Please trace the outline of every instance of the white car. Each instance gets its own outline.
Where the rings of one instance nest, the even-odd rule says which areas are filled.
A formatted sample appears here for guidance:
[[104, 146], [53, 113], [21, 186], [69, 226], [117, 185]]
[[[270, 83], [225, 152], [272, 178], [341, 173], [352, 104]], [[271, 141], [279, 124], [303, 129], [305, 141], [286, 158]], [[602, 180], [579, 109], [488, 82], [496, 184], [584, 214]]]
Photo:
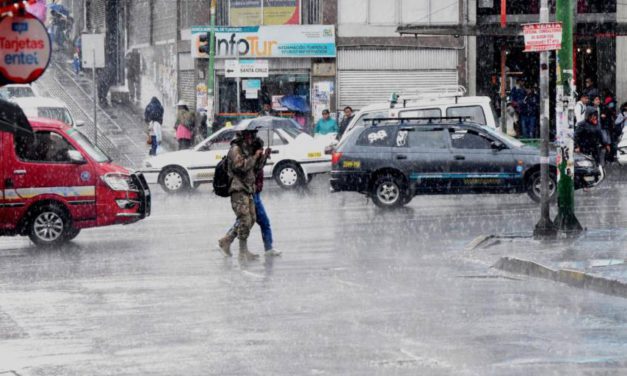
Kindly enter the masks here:
[[12, 100], [16, 98], [31, 97], [39, 97], [39, 94], [35, 87], [29, 84], [11, 84], [0, 87], [0, 98], [8, 100]]
[[[294, 126], [282, 126], [273, 128], [263, 127], [258, 129], [258, 136], [264, 141], [264, 145], [272, 148], [272, 153], [264, 169], [264, 178], [274, 178], [282, 188], [289, 189], [307, 184], [314, 175], [331, 172], [331, 156], [324, 153], [328, 143], [326, 139], [315, 139]], [[232, 128], [226, 128], [217, 132], [200, 143], [192, 149], [166, 153], [149, 158], [143, 162], [142, 171], [148, 182], [154, 184], [159, 183], [166, 192], [174, 193], [197, 187], [201, 184], [212, 182], [216, 166], [221, 159], [226, 156], [230, 148], [230, 143], [236, 135], [236, 130]], [[240, 122], [237, 127], [244, 123], [256, 120], [251, 119]]]
[[75, 121], [69, 109], [65, 103], [54, 98], [42, 97], [22, 97], [10, 99], [12, 102], [20, 106], [27, 117], [28, 118], [46, 118], [60, 121], [67, 124], [72, 127], [82, 126], [85, 122], [81, 121]]

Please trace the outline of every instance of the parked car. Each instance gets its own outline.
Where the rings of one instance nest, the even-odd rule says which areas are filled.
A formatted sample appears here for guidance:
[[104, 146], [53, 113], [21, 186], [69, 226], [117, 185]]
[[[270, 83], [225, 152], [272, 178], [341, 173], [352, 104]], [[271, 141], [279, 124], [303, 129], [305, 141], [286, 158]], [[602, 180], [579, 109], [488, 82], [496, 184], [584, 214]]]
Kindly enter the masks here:
[[54, 98], [40, 97], [23, 97], [21, 98], [14, 98], [11, 101], [21, 107], [28, 118], [43, 118], [57, 120], [62, 122], [72, 127], [76, 127], [84, 125], [84, 121], [78, 120], [77, 122], [72, 115], [67, 105], [63, 102]]
[[11, 84], [0, 87], [0, 98], [7, 100], [12, 100], [16, 98], [33, 97], [38, 97], [40, 96], [38, 92], [33, 85], [29, 84]]
[[[537, 148], [525, 145], [517, 140], [483, 125], [461, 119], [407, 119], [389, 118], [371, 122], [370, 126], [357, 126], [339, 146], [332, 158], [331, 186], [333, 191], [354, 191], [369, 195], [378, 207], [393, 208], [407, 204], [416, 194], [492, 193], [527, 193], [536, 202], [540, 202], [540, 154]], [[599, 184], [604, 178], [603, 169], [590, 158], [576, 153], [575, 162], [575, 189], [593, 187]], [[555, 155], [550, 158], [550, 197], [555, 199], [557, 186], [556, 179]]]
[[0, 102], [3, 117], [0, 128], [0, 235], [27, 235], [35, 244], [47, 246], [57, 245], [76, 237], [82, 229], [117, 224], [129, 224], [140, 220], [150, 215], [151, 199], [149, 187], [141, 173], [134, 173], [113, 163], [98, 147], [93, 145], [80, 131], [56, 120], [34, 119], [27, 121], [23, 114], [15, 116], [10, 114], [19, 111], [18, 107], [13, 108], [4, 101]]
[[258, 136], [263, 139], [265, 145], [272, 148], [271, 157], [264, 169], [265, 178], [274, 178], [282, 188], [289, 189], [307, 184], [315, 174], [328, 173], [331, 169], [331, 156], [325, 153], [326, 139], [317, 140], [300, 130], [296, 124], [290, 124], [291, 120], [271, 126], [272, 122], [260, 122], [260, 118], [243, 120], [236, 127], [222, 129], [200, 143], [192, 149], [166, 153], [149, 158], [144, 161], [142, 170], [149, 183], [159, 183], [166, 192], [173, 193], [187, 190], [212, 181], [216, 165], [228, 152], [230, 145], [236, 134], [236, 128], [245, 127], [253, 128], [258, 130]]

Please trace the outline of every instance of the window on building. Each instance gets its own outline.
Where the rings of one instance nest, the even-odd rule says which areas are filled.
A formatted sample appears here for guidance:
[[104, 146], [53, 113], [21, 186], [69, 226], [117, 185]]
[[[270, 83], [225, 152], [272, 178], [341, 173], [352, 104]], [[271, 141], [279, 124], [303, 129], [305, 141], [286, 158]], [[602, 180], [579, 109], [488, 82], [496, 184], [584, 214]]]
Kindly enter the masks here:
[[302, 14], [302, 24], [323, 24], [323, 0], [301, 0]]
[[338, 0], [338, 16], [340, 24], [362, 24], [385, 25], [392, 25], [401, 23], [406, 24], [410, 23], [419, 24], [456, 24], [459, 20], [459, 0], [424, 0], [420, 1], [412, 0], [390, 0], [386, 1], [376, 0]]

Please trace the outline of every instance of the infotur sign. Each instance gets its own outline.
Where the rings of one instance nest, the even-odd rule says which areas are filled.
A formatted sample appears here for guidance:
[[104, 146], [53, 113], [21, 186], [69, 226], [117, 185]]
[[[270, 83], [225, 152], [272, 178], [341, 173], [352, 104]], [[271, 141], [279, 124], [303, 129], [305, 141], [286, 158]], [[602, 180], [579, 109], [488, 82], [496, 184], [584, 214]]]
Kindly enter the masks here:
[[[216, 58], [234, 58], [238, 56], [236, 47], [239, 51], [239, 56], [243, 58], [296, 58], [319, 57], [336, 57], [335, 30], [333, 25], [282, 25], [280, 26], [223, 27], [216, 27]], [[198, 48], [200, 44], [199, 38], [201, 34], [206, 34], [211, 29], [207, 26], [194, 26], [192, 30], [192, 58], [208, 58], [207, 54], [199, 53]]]

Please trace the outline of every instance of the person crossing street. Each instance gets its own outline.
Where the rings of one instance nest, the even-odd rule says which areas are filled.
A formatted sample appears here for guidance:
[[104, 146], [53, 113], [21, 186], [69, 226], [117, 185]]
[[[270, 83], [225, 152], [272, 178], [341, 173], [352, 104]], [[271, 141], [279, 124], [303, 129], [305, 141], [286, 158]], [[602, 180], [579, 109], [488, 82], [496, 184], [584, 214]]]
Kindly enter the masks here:
[[253, 150], [252, 145], [255, 139], [257, 130], [245, 129], [238, 133], [237, 137], [231, 142], [231, 147], [227, 155], [228, 174], [231, 179], [231, 185], [229, 189], [232, 208], [236, 216], [237, 226], [229, 230], [225, 236], [218, 241], [219, 250], [226, 256], [231, 257], [230, 245], [237, 237], [239, 241], [239, 258], [247, 261], [257, 259], [259, 255], [251, 253], [248, 248], [247, 241], [252, 227], [256, 221], [256, 214], [253, 196], [255, 189], [256, 174], [263, 159], [263, 149]]

